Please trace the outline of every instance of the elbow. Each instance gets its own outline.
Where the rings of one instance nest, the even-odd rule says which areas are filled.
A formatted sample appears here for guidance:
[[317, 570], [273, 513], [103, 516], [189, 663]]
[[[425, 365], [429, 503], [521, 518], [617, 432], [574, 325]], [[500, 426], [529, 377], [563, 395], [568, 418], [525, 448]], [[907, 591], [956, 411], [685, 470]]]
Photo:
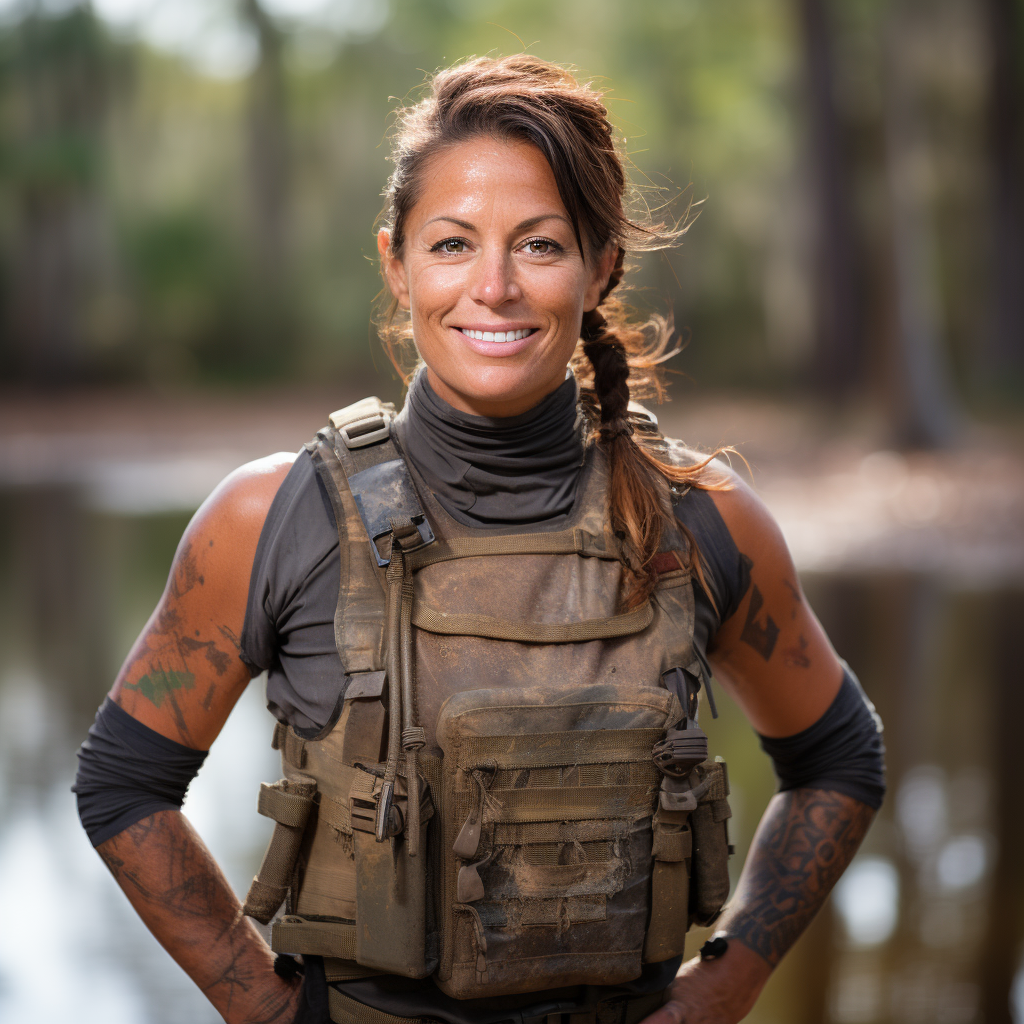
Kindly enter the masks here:
[[78, 754], [79, 765], [72, 791], [76, 794], [79, 817], [92, 845], [96, 847], [146, 817], [161, 810], [181, 808], [187, 789], [206, 757], [206, 752], [185, 747], [163, 736], [134, 719], [108, 698], [101, 707]]

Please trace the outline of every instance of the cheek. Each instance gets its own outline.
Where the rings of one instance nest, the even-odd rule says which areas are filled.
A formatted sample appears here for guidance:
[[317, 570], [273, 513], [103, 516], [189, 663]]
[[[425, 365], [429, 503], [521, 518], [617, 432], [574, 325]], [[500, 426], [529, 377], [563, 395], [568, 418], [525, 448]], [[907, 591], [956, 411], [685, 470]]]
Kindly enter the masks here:
[[420, 318], [429, 318], [442, 315], [451, 308], [465, 290], [466, 285], [464, 268], [458, 265], [434, 265], [410, 269], [410, 299], [413, 315]]
[[538, 267], [529, 269], [521, 278], [525, 298], [538, 310], [542, 309], [561, 319], [573, 316], [583, 307], [585, 296], [586, 278], [578, 269], [570, 267]]

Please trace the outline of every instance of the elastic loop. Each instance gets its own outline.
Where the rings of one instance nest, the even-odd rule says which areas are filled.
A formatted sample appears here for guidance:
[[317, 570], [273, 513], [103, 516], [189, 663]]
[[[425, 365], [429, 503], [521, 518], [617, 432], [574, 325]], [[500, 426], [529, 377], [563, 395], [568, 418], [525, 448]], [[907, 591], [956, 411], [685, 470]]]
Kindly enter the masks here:
[[425, 730], [421, 727], [416, 726], [403, 729], [401, 735], [402, 749], [406, 751], [414, 750], [418, 750], [425, 746]]

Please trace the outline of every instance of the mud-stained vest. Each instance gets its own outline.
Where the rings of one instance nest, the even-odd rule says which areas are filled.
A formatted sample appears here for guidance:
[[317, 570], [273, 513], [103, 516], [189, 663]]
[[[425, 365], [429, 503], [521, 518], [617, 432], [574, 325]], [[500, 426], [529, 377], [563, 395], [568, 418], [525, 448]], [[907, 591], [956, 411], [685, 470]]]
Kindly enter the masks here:
[[[727, 783], [724, 762], [707, 760], [707, 738], [695, 723], [702, 668], [693, 646], [694, 600], [684, 537], [668, 530], [656, 561], [660, 581], [648, 602], [628, 611], [620, 607], [623, 548], [609, 525], [606, 458], [596, 445], [588, 448], [573, 511], [557, 530], [486, 531], [463, 526], [450, 518], [402, 455], [391, 430], [394, 408], [370, 398], [336, 413], [308, 447], [332, 502], [339, 535], [341, 581], [335, 620], [336, 647], [350, 680], [339, 717], [323, 738], [309, 741], [281, 723], [274, 734], [286, 777], [261, 789], [258, 810], [276, 821], [273, 838], [243, 911], [266, 924], [285, 905], [271, 932], [276, 952], [323, 955], [329, 981], [386, 973], [433, 978], [444, 992], [457, 998], [489, 997], [585, 984], [615, 985], [639, 978], [643, 965], [680, 955], [690, 923], [710, 924], [728, 896]], [[636, 428], [655, 432], [653, 418], [636, 411]]]

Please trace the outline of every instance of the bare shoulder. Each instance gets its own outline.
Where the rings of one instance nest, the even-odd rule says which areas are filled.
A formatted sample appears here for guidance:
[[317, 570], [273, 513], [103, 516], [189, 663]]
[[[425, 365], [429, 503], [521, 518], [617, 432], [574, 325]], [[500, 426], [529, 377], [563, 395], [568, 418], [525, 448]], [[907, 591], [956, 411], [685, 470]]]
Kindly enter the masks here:
[[256, 526], [261, 529], [275, 496], [296, 458], [294, 453], [278, 452], [242, 465], [227, 476], [215, 489], [202, 505], [193, 522], [205, 524], [208, 528], [221, 519], [228, 521], [234, 526]]

